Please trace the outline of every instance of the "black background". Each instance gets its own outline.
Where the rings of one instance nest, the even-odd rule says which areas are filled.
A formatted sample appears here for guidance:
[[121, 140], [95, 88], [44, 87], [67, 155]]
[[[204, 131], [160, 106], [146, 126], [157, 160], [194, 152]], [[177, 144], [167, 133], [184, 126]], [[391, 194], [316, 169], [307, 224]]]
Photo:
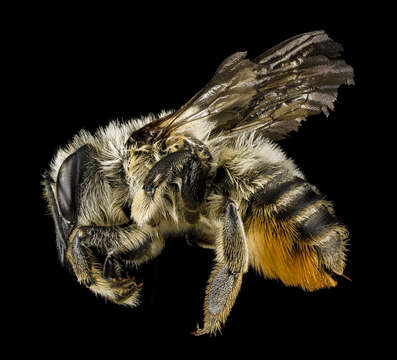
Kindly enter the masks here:
[[[102, 351], [124, 351], [134, 357], [139, 349], [149, 354], [161, 347], [158, 343], [176, 344], [174, 350], [179, 353], [181, 344], [189, 343], [196, 352], [204, 345], [219, 346], [225, 351], [247, 346], [265, 353], [269, 350], [307, 352], [315, 343], [329, 350], [351, 345], [358, 328], [367, 326], [357, 315], [354, 291], [359, 285], [361, 275], [352, 271], [362, 231], [361, 219], [357, 213], [358, 183], [360, 168], [359, 151], [356, 142], [362, 136], [356, 126], [366, 73], [360, 52], [362, 44], [357, 34], [363, 27], [356, 14], [343, 7], [327, 10], [297, 12], [286, 5], [276, 9], [247, 4], [243, 7], [226, 8], [216, 12], [213, 7], [199, 11], [193, 6], [182, 13], [164, 14], [155, 5], [151, 11], [135, 9], [112, 11], [51, 9], [51, 15], [31, 18], [27, 26], [23, 27], [17, 63], [24, 84], [18, 90], [24, 97], [25, 135], [32, 144], [24, 158], [30, 174], [23, 179], [31, 186], [29, 204], [33, 205], [23, 251], [32, 263], [24, 262], [25, 286], [30, 288], [21, 298], [26, 312], [13, 330], [27, 339], [35, 339], [30, 346], [38, 351], [47, 351], [49, 343], [56, 345], [59, 352], [72, 350], [77, 343], [87, 353]], [[355, 68], [355, 87], [341, 87], [334, 112], [327, 118], [323, 115], [311, 117], [299, 131], [280, 143], [312, 182], [335, 203], [337, 215], [348, 225], [351, 235], [346, 272], [353, 282], [340, 278], [338, 287], [313, 293], [283, 286], [280, 282], [263, 279], [252, 271], [245, 275], [241, 291], [221, 335], [214, 338], [205, 337], [195, 338], [189, 334], [202, 320], [202, 306], [206, 282], [210, 272], [213, 254], [209, 251], [190, 246], [178, 240], [169, 243], [162, 254], [148, 271], [143, 303], [139, 308], [130, 309], [107, 303], [78, 284], [72, 275], [59, 265], [56, 255], [53, 224], [41, 195], [41, 176], [58, 147], [64, 145], [82, 128], [91, 131], [113, 119], [128, 119], [164, 109], [178, 108], [206, 84], [222, 60], [235, 51], [248, 51], [248, 57], [252, 58], [279, 42], [297, 34], [318, 29], [325, 29], [330, 36], [345, 47], [344, 59]], [[16, 107], [15, 119], [22, 116]]]

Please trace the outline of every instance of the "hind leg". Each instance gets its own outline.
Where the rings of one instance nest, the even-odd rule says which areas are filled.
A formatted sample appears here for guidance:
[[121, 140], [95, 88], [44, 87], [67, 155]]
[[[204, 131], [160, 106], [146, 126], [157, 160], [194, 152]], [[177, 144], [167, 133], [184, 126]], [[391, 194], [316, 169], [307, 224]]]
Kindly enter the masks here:
[[214, 333], [220, 330], [221, 326], [226, 320], [234, 303], [240, 289], [243, 275], [248, 269], [248, 252], [244, 228], [236, 205], [230, 200], [225, 207], [225, 216], [223, 220], [223, 225], [218, 234], [216, 241], [216, 262], [208, 283], [204, 308], [204, 325], [202, 329], [198, 328], [193, 335], [202, 335], [208, 333]]

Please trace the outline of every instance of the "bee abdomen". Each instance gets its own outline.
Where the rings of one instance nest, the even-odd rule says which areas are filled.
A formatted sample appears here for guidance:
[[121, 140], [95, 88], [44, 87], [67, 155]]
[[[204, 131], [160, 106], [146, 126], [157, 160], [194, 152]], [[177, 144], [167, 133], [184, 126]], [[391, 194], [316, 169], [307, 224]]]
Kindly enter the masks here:
[[266, 276], [280, 278], [286, 285], [297, 285], [309, 290], [336, 285], [335, 281], [327, 275], [328, 272], [342, 274], [344, 269], [345, 249], [345, 243], [347, 236], [347, 229], [339, 222], [334, 213], [332, 204], [324, 198], [318, 190], [304, 179], [297, 177], [289, 178], [280, 176], [267, 184], [252, 196], [248, 209], [246, 226], [250, 237], [248, 241], [253, 265], [262, 271]]
[[306, 212], [307, 210], [307, 214], [299, 215], [291, 220], [295, 227], [297, 231], [300, 238], [305, 241], [311, 241], [316, 242], [316, 238], [322, 235], [327, 232], [332, 228], [339, 225], [337, 218], [330, 212], [332, 211], [330, 207], [325, 205], [323, 201], [319, 201], [311, 205], [307, 205]]
[[294, 228], [296, 236], [301, 240], [309, 242], [315, 242], [316, 238], [326, 232], [334, 226], [340, 225], [333, 212], [332, 204], [324, 198], [316, 188], [302, 178], [296, 177], [283, 181], [273, 181], [255, 193], [252, 198], [251, 205], [251, 210], [264, 211], [264, 216], [270, 217], [273, 222], [281, 222], [288, 223]]
[[348, 234], [346, 227], [340, 222], [334, 214], [332, 206], [329, 202], [321, 199], [311, 203], [296, 216], [290, 219], [291, 223], [294, 227], [296, 234], [294, 241], [306, 243], [312, 245], [318, 255], [319, 264], [331, 271], [338, 274], [342, 274], [345, 266], [345, 253], [346, 249], [345, 244]]

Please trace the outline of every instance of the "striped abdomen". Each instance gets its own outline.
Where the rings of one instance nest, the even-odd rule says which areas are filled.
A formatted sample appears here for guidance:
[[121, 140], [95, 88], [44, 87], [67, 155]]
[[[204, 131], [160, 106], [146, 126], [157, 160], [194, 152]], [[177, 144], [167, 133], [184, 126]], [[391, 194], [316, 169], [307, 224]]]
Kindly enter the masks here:
[[269, 278], [279, 278], [285, 285], [299, 286], [307, 290], [314, 290], [325, 287], [336, 286], [336, 281], [331, 277], [332, 273], [343, 274], [345, 255], [345, 242], [348, 235], [347, 229], [336, 219], [331, 203], [325, 199], [314, 187], [301, 178], [296, 177], [292, 178], [278, 177], [270, 182], [254, 194], [251, 199], [245, 224], [251, 264]]

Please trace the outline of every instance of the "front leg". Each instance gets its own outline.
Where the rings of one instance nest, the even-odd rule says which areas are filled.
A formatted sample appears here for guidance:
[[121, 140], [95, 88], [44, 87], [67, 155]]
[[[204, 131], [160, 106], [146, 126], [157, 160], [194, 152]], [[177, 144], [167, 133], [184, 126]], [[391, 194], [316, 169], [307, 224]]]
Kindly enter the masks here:
[[169, 185], [177, 179], [181, 179], [181, 198], [186, 222], [193, 223], [197, 221], [201, 205], [204, 199], [206, 186], [206, 181], [212, 162], [212, 158], [206, 146], [197, 139], [182, 136], [173, 138], [168, 141], [167, 155], [160, 160], [151, 168], [146, 177], [142, 188], [134, 197], [131, 209], [131, 214], [135, 221], [140, 225], [151, 222], [158, 213], [167, 214], [167, 205], [164, 200], [166, 192], [170, 189]]
[[157, 256], [162, 249], [164, 245], [163, 241], [158, 232], [148, 226], [144, 226], [138, 229], [136, 224], [132, 223], [127, 226], [81, 226], [76, 228], [72, 233], [67, 251], [67, 258], [70, 263], [79, 282], [89, 287], [97, 282], [92, 267], [95, 262], [95, 258], [91, 255], [90, 249], [94, 249], [106, 257], [103, 267], [102, 276], [108, 280], [118, 276], [117, 271], [117, 257], [128, 255], [137, 265], [148, 260], [153, 257]]
[[243, 275], [248, 269], [248, 251], [243, 224], [236, 205], [233, 201], [228, 200], [225, 207], [225, 215], [219, 232], [216, 241], [216, 263], [209, 279], [206, 294], [204, 308], [204, 325], [202, 329], [198, 328], [193, 335], [202, 335], [208, 333], [214, 334], [221, 329], [221, 325], [224, 324], [234, 303], [240, 289]]

